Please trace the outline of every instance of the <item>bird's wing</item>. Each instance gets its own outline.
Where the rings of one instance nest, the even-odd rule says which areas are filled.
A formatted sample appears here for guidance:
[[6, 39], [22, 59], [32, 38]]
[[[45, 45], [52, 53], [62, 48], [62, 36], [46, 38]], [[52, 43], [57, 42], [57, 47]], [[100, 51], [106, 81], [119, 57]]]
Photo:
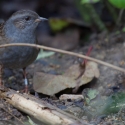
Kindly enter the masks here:
[[[1, 41], [4, 37], [5, 33], [4, 35], [4, 27], [5, 23], [3, 22], [4, 23], [0, 23], [0, 42], [1, 42]], [[0, 44], [1, 44], [1, 43], [0, 43]]]
[[[4, 32], [4, 28], [5, 22], [1, 23], [0, 24], [0, 46], [4, 44], [8, 44], [9, 42], [9, 41], [6, 37]], [[0, 56], [4, 55], [2, 54], [8, 51], [7, 50], [6, 48], [0, 48]]]
[[5, 29], [4, 28], [5, 22], [1, 22], [3, 23], [0, 23], [0, 45], [4, 44], [8, 44], [9, 42], [9, 41], [5, 35]]

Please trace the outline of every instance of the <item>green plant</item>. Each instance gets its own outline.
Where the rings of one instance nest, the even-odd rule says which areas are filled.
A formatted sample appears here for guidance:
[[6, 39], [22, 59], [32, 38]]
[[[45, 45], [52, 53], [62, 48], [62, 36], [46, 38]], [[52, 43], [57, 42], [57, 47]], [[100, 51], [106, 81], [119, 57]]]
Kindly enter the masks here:
[[99, 0], [81, 0], [82, 5], [83, 4], [90, 3], [95, 3], [101, 1]]
[[116, 7], [120, 9], [121, 9], [125, 8], [125, 0], [109, 0], [110, 3]]

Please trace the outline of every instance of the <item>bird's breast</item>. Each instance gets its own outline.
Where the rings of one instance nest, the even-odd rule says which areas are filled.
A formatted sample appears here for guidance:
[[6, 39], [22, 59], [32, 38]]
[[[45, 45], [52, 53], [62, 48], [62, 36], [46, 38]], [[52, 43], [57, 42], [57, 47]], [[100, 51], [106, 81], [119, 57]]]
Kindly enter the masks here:
[[21, 47], [13, 46], [15, 47], [11, 47], [5, 48], [3, 51], [5, 52], [1, 52], [0, 59], [0, 61], [4, 67], [8, 68], [12, 68], [14, 69], [18, 68], [22, 68], [26, 67], [32, 63], [36, 58], [38, 54], [38, 52], [39, 50], [35, 48], [31, 47], [23, 46], [19, 46]]

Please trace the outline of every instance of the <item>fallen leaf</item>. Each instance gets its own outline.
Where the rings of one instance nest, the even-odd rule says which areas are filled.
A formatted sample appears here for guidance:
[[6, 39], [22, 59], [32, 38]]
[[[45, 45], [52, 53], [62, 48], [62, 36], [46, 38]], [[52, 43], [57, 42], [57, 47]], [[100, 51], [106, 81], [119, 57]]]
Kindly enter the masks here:
[[55, 54], [55, 52], [49, 51], [44, 51], [41, 49], [36, 60], [38, 60], [42, 58], [45, 58], [51, 56]]
[[[80, 66], [78, 64], [74, 64], [76, 65], [73, 65], [67, 70], [66, 71], [63, 75], [58, 75], [48, 74], [41, 72], [36, 72], [33, 78], [33, 86], [35, 91], [41, 93], [48, 95], [53, 95], [67, 88], [75, 88], [77, 86], [77, 82], [76, 78], [79, 76], [80, 72]], [[99, 72], [98, 68], [97, 63], [89, 61], [88, 62], [86, 66], [85, 72], [79, 81], [79, 86], [86, 84], [91, 81], [94, 77], [99, 77]]]
[[97, 63], [90, 61], [89, 61], [86, 66], [86, 69], [84, 75], [83, 73], [83, 78], [85, 76], [90, 77], [94, 77], [98, 78], [100, 74], [99, 72]]

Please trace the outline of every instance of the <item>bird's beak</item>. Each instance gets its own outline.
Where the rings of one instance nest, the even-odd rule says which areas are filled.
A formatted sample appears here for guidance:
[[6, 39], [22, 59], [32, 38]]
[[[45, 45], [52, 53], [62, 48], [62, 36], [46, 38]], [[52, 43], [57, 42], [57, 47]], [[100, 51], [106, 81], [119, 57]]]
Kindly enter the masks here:
[[48, 19], [41, 17], [40, 17], [36, 19], [35, 22], [47, 21]]

